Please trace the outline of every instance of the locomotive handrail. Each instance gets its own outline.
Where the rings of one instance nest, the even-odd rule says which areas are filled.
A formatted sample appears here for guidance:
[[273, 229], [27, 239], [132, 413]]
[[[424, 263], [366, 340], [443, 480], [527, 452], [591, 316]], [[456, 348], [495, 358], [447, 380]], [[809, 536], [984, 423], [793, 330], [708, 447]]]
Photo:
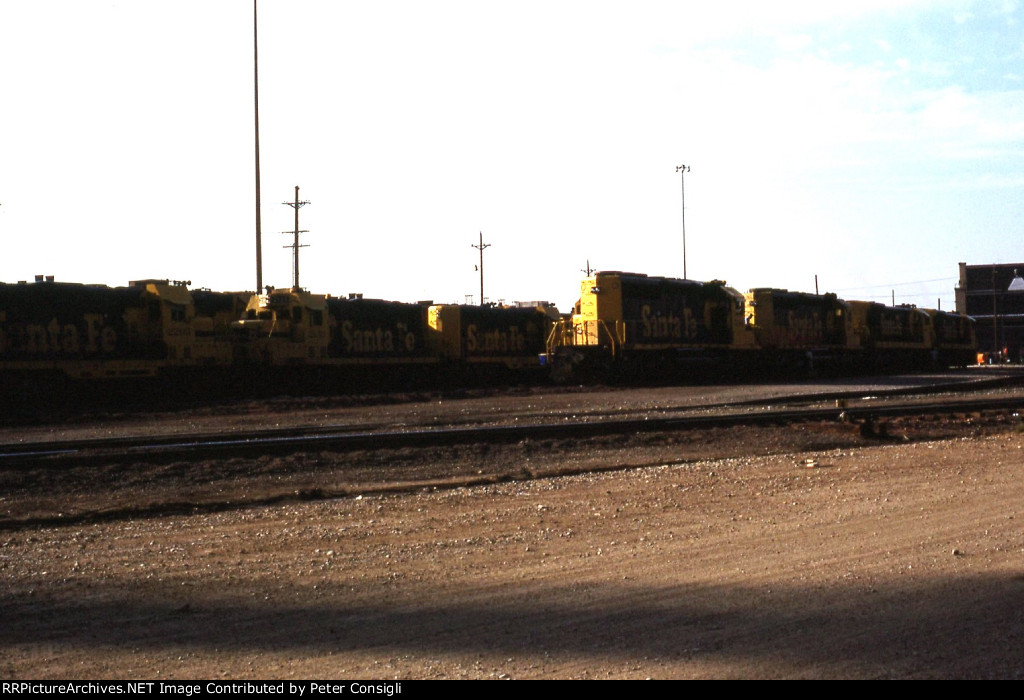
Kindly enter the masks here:
[[[611, 353], [613, 359], [617, 357], [620, 344], [618, 335], [609, 330], [604, 320], [599, 321], [610, 339]], [[621, 321], [615, 321], [616, 332], [622, 323]], [[622, 326], [624, 336], [625, 327]]]
[[545, 348], [548, 355], [553, 356], [559, 344], [556, 336], [563, 334], [562, 327], [563, 321], [560, 320], [552, 325], [545, 342]]

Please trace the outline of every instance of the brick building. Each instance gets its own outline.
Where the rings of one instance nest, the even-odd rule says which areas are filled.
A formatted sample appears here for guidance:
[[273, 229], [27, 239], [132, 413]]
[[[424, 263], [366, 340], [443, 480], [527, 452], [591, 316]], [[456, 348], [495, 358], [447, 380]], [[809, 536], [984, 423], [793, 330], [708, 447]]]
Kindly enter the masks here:
[[959, 282], [955, 291], [957, 312], [966, 314], [976, 319], [976, 330], [980, 351], [987, 353], [1004, 353], [1008, 360], [1016, 362], [1024, 360], [1024, 280], [1019, 273], [1024, 272], [1024, 263], [1014, 263], [983, 265], [971, 265], [961, 262], [959, 266]]

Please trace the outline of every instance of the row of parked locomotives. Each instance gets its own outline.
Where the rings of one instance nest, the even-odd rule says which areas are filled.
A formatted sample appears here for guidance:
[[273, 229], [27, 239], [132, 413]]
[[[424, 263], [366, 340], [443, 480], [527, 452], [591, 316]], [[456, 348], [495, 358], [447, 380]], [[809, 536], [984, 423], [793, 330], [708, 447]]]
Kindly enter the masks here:
[[300, 390], [388, 389], [543, 376], [539, 360], [556, 313], [547, 308], [515, 308], [403, 303], [361, 298], [344, 299], [293, 289], [271, 290], [261, 295], [188, 289], [185, 283], [146, 279], [123, 287], [45, 282], [0, 285], [0, 403], [5, 406], [46, 404], [68, 393], [125, 395], [139, 395], [138, 388], [158, 389], [155, 396], [194, 395], [206, 393], [259, 394]]
[[208, 393], [264, 394], [282, 391], [366, 390], [468, 385], [490, 381], [635, 377], [658, 381], [682, 372], [682, 379], [699, 376], [703, 368], [720, 368], [731, 374], [834, 368], [848, 371], [962, 365], [972, 362], [977, 351], [972, 320], [955, 314], [774, 289], [754, 289], [744, 294], [721, 282], [700, 282], [617, 272], [599, 272], [583, 280], [573, 314], [563, 317], [545, 305], [510, 307], [408, 303], [313, 294], [301, 289], [270, 289], [264, 294], [191, 290], [183, 283], [147, 279], [122, 287], [60, 283], [0, 284], [0, 404], [6, 407], [27, 403], [56, 404], [52, 399], [84, 388], [84, 394], [118, 396], [117, 388], [128, 387], [128, 395], [139, 396], [138, 386], [159, 388], [153, 396]]
[[478, 378], [527, 371], [539, 374], [539, 356], [543, 353], [550, 326], [558, 314], [548, 307], [513, 307], [417, 304], [358, 298], [335, 298], [287, 288], [252, 297], [235, 328], [241, 332], [239, 363], [270, 368], [311, 369], [321, 376], [365, 384], [379, 381], [384, 376], [413, 382], [431, 377]]
[[558, 322], [548, 342], [548, 359], [560, 377], [597, 373], [656, 379], [669, 373], [699, 375], [702, 367], [743, 374], [817, 370], [869, 371], [967, 365], [974, 361], [976, 349], [973, 321], [965, 316], [940, 311], [840, 299], [834, 294], [810, 294], [763, 287], [742, 293], [720, 281], [700, 282], [620, 272], [599, 272], [581, 282], [580, 297], [571, 316]]

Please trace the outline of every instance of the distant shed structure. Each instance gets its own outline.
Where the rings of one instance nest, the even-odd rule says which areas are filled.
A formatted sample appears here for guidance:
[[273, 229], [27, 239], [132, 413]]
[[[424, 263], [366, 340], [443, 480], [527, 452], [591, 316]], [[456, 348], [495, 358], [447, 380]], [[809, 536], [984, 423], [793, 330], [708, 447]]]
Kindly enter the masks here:
[[1015, 362], [1024, 361], [1024, 279], [1020, 274], [1024, 269], [1024, 263], [973, 265], [961, 262], [959, 266], [959, 282], [956, 291], [956, 311], [975, 318], [979, 351]]

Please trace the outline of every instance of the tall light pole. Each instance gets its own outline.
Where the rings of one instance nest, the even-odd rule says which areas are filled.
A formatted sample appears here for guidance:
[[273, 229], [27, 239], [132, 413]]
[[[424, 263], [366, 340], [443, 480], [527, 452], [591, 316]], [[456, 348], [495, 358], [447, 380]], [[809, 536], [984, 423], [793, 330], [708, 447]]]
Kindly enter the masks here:
[[257, 0], [254, 0], [253, 6], [254, 50], [254, 104], [255, 126], [255, 203], [256, 225], [256, 294], [261, 294], [263, 290], [262, 279], [261, 206], [260, 181], [259, 117], [258, 108], [258, 34], [257, 11]]
[[687, 279], [686, 254], [686, 242], [685, 219], [685, 172], [690, 172], [690, 167], [685, 165], [680, 165], [676, 167], [676, 172], [681, 173], [681, 188], [682, 210], [683, 268], [683, 280]]

